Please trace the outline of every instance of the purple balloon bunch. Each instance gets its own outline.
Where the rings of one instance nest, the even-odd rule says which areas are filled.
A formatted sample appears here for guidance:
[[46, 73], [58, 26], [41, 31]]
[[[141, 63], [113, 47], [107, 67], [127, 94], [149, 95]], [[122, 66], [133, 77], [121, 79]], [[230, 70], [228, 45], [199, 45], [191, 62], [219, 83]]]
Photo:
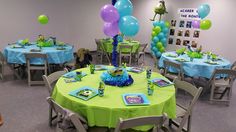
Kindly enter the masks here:
[[[211, 21], [209, 20], [193, 20], [192, 23], [192, 27], [194, 28], [198, 28], [199, 30], [199, 28], [203, 30], [208, 30], [211, 26]], [[198, 9], [198, 14], [201, 19], [204, 19], [210, 12], [210, 6], [207, 4], [203, 4], [199, 6]]]
[[104, 5], [101, 10], [101, 14], [100, 12], [101, 17], [104, 21], [103, 31], [107, 36], [112, 37], [113, 37], [119, 33], [119, 31], [126, 36], [134, 36], [138, 33], [139, 29], [139, 23], [137, 19], [135, 17], [131, 16], [133, 11], [133, 6], [130, 0], [118, 0], [115, 4], [114, 6], [110, 4]]
[[119, 29], [118, 22], [120, 17], [119, 14], [118, 10], [112, 5], [111, 4], [107, 4], [103, 6], [100, 13], [101, 17], [104, 21], [105, 22], [103, 27], [103, 31], [105, 34], [106, 35], [112, 37], [118, 34], [119, 33]]

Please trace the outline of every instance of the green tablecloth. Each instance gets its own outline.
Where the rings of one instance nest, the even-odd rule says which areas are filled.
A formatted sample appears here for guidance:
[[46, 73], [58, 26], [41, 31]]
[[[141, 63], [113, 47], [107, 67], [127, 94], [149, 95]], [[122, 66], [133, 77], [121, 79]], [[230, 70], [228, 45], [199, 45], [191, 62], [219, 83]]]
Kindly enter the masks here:
[[[147, 81], [145, 72], [139, 74], [135, 73], [130, 73], [134, 80], [134, 83], [130, 86], [121, 88], [107, 85], [104, 92], [105, 93], [104, 97], [97, 96], [87, 101], [82, 100], [68, 95], [69, 92], [77, 89], [81, 87], [86, 86], [97, 88], [99, 84], [100, 80], [100, 76], [103, 71], [95, 71], [95, 74], [90, 74], [89, 72], [89, 68], [83, 68], [76, 71], [82, 71], [88, 74], [88, 75], [83, 78], [81, 82], [67, 83], [64, 82], [64, 78], [61, 77], [56, 84], [52, 96], [55, 100], [58, 103], [64, 107], [78, 113], [87, 118], [89, 126], [103, 126], [113, 128], [116, 126], [117, 122], [120, 117], [125, 119], [130, 118], [141, 116], [162, 115], [163, 112], [167, 113], [169, 118], [176, 118], [176, 110], [175, 89], [173, 85], [166, 87], [160, 88], [156, 86], [154, 92], [153, 96], [148, 96], [147, 93]], [[146, 94], [150, 102], [150, 105], [146, 106], [126, 106], [122, 99], [122, 94], [126, 93], [142, 93]], [[157, 73], [152, 73], [152, 78], [164, 78], [163, 76]], [[150, 129], [150, 125], [137, 128], [139, 130], [146, 130]]]
[[[121, 44], [132, 45], [133, 46], [132, 53], [136, 53], [138, 51], [140, 44], [138, 41], [132, 41], [130, 42], [126, 40], [123, 41], [125, 42], [122, 42], [118, 43], [117, 50], [119, 53], [119, 45]], [[113, 43], [112, 45], [113, 41], [112, 39], [107, 39], [109, 40], [102, 40], [102, 43], [104, 47], [106, 52], [111, 53], [112, 53], [113, 49]], [[126, 52], [125, 50], [124, 52]]]

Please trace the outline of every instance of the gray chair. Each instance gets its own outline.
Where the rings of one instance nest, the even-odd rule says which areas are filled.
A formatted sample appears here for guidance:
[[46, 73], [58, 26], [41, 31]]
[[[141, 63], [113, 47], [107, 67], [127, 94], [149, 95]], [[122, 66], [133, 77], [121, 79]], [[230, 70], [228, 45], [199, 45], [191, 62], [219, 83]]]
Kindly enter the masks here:
[[[202, 87], [197, 88], [191, 84], [185, 81], [182, 81], [176, 78], [174, 81], [174, 85], [176, 89], [176, 93], [180, 90], [182, 90], [190, 95], [193, 98], [190, 101], [189, 105], [185, 106], [181, 104], [178, 101], [176, 104], [176, 117], [181, 119], [182, 120], [178, 123], [177, 121], [170, 119], [169, 120], [169, 126], [171, 126], [173, 124], [178, 127], [177, 132], [185, 131], [190, 132], [191, 128], [192, 112], [192, 110], [200, 95], [202, 91]], [[188, 129], [184, 128], [184, 126], [187, 121], [187, 128]]]
[[[44, 84], [44, 83], [43, 79], [42, 81], [35, 81], [31, 80], [31, 71], [44, 71], [44, 74], [47, 75], [48, 73], [48, 67], [47, 54], [37, 53], [25, 53], [26, 64], [27, 66], [28, 80], [28, 84], [29, 86], [34, 85]], [[44, 63], [45, 64], [39, 65], [37, 65], [31, 64], [31, 60], [34, 59], [36, 58], [39, 59], [37, 58], [43, 59]]]
[[5, 58], [1, 51], [0, 52], [0, 77], [3, 81], [4, 79], [4, 68], [5, 62]]
[[103, 55], [104, 57], [104, 54], [107, 59], [110, 65], [110, 59], [108, 53], [106, 51], [104, 46], [103, 45], [103, 44], [100, 39], [95, 39], [95, 42], [97, 46], [97, 51], [95, 52], [99, 53], [99, 54], [101, 57], [101, 64], [103, 61]]
[[232, 70], [236, 70], [236, 61], [232, 64], [231, 68]]
[[161, 129], [164, 123], [167, 118], [167, 115], [165, 113], [161, 116], [148, 116], [133, 118], [122, 120], [124, 119], [120, 118], [118, 123], [116, 127], [114, 132], [121, 132], [121, 130], [123, 130], [139, 126], [148, 125], [154, 125], [153, 132], [159, 132]]
[[[230, 103], [230, 99], [232, 95], [232, 89], [233, 83], [236, 77], [236, 70], [228, 69], [215, 69], [215, 70], [212, 75], [209, 81], [208, 82], [208, 88], [212, 89], [211, 90], [210, 99], [210, 101], [214, 101], [227, 102], [227, 105], [231, 104]], [[227, 97], [226, 99], [222, 98], [226, 95], [227, 95]], [[224, 77], [219, 77], [222, 76]]]
[[[168, 78], [168, 79], [173, 80], [176, 78], [180, 79], [180, 80], [184, 79], [183, 70], [181, 64], [177, 63], [167, 60], [163, 60], [164, 66], [164, 73], [163, 75]], [[175, 73], [170, 72], [169, 68], [170, 69], [171, 68], [175, 68], [177, 70], [177, 74]]]
[[[44, 75], [43, 74], [43, 79], [46, 86], [48, 90], [50, 96], [52, 96], [53, 91], [54, 87], [54, 86], [56, 82], [61, 76], [67, 72], [69, 71], [65, 70], [63, 71], [59, 71], [52, 73], [49, 75], [48, 76]], [[52, 110], [51, 106], [49, 106], [49, 126], [52, 126], [52, 122], [56, 117], [57, 116], [53, 116], [53, 108]]]
[[130, 67], [131, 65], [132, 58], [132, 54], [133, 46], [131, 45], [123, 44], [119, 44], [119, 65], [123, 64], [122, 63], [122, 58], [125, 57], [123, 58], [128, 57], [129, 57], [129, 62], [128, 63]]
[[79, 115], [80, 114], [75, 114], [75, 113], [67, 109], [62, 107], [62, 106], [58, 104], [50, 97], [49, 98], [48, 96], [47, 101], [55, 112], [56, 112], [57, 116], [57, 129], [65, 131], [67, 131], [75, 129], [79, 132], [86, 132], [86, 131], [88, 128], [86, 119]]
[[147, 48], [148, 44], [146, 43], [144, 44], [140, 44], [139, 49], [138, 47], [138, 52], [135, 54], [137, 55], [136, 58], [139, 65], [140, 56], [141, 58], [142, 56], [142, 63], [146, 62], [145, 61], [145, 49]]

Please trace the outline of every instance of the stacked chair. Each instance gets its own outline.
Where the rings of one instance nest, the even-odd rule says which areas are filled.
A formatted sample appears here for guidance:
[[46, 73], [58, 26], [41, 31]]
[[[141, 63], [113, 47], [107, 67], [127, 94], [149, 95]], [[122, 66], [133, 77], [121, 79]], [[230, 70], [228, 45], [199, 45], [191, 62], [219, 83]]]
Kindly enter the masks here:
[[95, 39], [95, 42], [97, 46], [97, 51], [96, 52], [101, 56], [101, 60], [100, 58], [102, 64], [103, 60], [103, 55], [104, 57], [104, 54], [107, 59], [110, 65], [110, 62], [111, 64], [109, 56], [106, 51], [105, 48], [102, 43], [100, 39]]
[[128, 57], [129, 59], [127, 60], [129, 60], [127, 64], [129, 64], [129, 66], [131, 66], [132, 60], [132, 54], [133, 46], [131, 45], [120, 44], [119, 47], [119, 65], [123, 64], [122, 63], [122, 59]]

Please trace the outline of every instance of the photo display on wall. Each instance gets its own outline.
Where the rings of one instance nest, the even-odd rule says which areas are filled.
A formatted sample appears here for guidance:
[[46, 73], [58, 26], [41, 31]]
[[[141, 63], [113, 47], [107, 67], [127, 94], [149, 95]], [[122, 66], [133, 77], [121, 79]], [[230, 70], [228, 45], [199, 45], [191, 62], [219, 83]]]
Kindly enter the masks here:
[[178, 45], [183, 46], [190, 45], [193, 47], [197, 47], [198, 43], [198, 40], [200, 36], [200, 29], [193, 26], [193, 20], [199, 20], [198, 16], [196, 16], [196, 13], [197, 9], [193, 8], [181, 8], [178, 10], [178, 14], [180, 14], [180, 18], [178, 19], [172, 19], [170, 25], [170, 29], [169, 33], [168, 44], [174, 45]]

